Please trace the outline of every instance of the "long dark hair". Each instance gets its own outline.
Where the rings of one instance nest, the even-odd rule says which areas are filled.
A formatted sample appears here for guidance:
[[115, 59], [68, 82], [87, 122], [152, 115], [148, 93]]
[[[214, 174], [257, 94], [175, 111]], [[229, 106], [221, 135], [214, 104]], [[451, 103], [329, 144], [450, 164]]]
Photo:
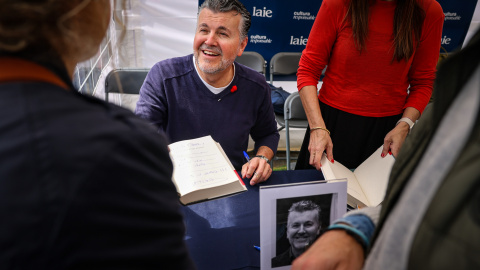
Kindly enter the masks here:
[[[422, 30], [422, 26], [425, 18], [425, 12], [417, 2], [417, 0], [397, 0], [393, 21], [393, 42], [394, 49], [393, 60], [399, 61], [403, 60], [407, 61], [411, 57], [420, 38]], [[350, 21], [352, 25], [353, 36], [357, 49], [361, 52], [366, 49], [366, 41], [368, 37], [369, 7], [375, 3], [375, 0], [350, 0], [347, 12], [345, 19]]]

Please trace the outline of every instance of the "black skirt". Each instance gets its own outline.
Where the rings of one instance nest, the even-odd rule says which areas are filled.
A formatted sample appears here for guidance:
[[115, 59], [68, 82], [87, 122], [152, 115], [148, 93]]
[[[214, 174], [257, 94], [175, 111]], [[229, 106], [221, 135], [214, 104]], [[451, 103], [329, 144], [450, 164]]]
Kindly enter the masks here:
[[[320, 107], [326, 127], [330, 132], [330, 136], [333, 143], [333, 153], [334, 159], [350, 169], [354, 169], [357, 167], [383, 144], [386, 134], [392, 130], [395, 126], [397, 121], [401, 118], [402, 114], [385, 117], [366, 117], [348, 113], [332, 107], [320, 102]], [[310, 137], [310, 127], [307, 127], [303, 143], [296, 163], [295, 170], [304, 169], [315, 169], [309, 163], [310, 155], [308, 148]]]

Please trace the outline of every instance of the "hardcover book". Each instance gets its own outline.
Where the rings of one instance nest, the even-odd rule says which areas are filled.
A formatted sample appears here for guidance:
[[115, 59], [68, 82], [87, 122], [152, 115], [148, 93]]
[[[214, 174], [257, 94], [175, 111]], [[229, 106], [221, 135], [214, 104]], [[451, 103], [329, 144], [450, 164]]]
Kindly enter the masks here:
[[352, 207], [377, 206], [382, 202], [385, 194], [391, 169], [395, 161], [394, 157], [388, 153], [383, 159], [381, 156], [383, 145], [368, 158], [353, 171], [353, 172], [340, 163], [336, 161], [333, 163], [327, 160], [325, 152], [321, 161], [322, 166], [321, 169], [326, 180], [346, 178], [347, 180], [347, 203]]
[[180, 198], [180, 202], [185, 205], [191, 204], [214, 199], [246, 191], [248, 191], [243, 181], [236, 171], [219, 143], [215, 142], [211, 136], [206, 136], [199, 138], [175, 142], [169, 145], [170, 153], [174, 168], [172, 179], [175, 185]]

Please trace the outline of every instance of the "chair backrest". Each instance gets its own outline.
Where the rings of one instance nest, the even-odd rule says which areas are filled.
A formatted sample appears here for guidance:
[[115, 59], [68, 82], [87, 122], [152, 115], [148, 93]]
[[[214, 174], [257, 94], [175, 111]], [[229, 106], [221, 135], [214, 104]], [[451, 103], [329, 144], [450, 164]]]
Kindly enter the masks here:
[[[307, 120], [307, 117], [304, 109], [302, 104], [300, 96], [298, 92], [293, 92], [295, 93], [290, 94], [288, 98], [286, 99], [284, 107], [284, 116], [285, 120]], [[301, 125], [303, 126], [297, 126], [300, 127], [305, 127], [309, 123], [305, 123]], [[293, 127], [295, 126], [290, 126]]]
[[279, 52], [272, 57], [270, 61], [270, 83], [273, 84], [273, 75], [287, 75], [296, 74], [301, 56], [301, 52]]
[[108, 101], [108, 97], [109, 93], [134, 94], [139, 94], [140, 89], [149, 71], [147, 68], [143, 69], [131, 69], [125, 68], [123, 69], [115, 69], [109, 72], [105, 80], [105, 100]]
[[261, 54], [258, 53], [253, 51], [244, 51], [241, 56], [237, 57], [235, 61], [239, 63], [249, 67], [259, 72], [260, 73], [265, 75], [266, 71], [266, 62]]
[[285, 103], [284, 108], [285, 113], [284, 114], [285, 129], [286, 143], [286, 154], [287, 170], [290, 170], [291, 165], [290, 162], [290, 128], [307, 128], [308, 122], [301, 100], [300, 96], [298, 92], [293, 92], [295, 93], [290, 94]]

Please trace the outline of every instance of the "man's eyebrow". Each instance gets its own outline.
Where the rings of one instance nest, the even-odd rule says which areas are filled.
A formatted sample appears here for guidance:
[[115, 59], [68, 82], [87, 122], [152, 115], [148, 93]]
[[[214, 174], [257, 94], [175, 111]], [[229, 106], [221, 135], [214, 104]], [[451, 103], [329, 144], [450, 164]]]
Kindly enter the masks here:
[[229, 32], [231, 31], [227, 28], [223, 26], [218, 27], [218, 30], [224, 30]]
[[[217, 30], [221, 30], [229, 32], [231, 32], [227, 27], [223, 26], [219, 26], [217, 29]], [[199, 28], [202, 27], [210, 28], [207, 23], [202, 23], [198, 25]]]

